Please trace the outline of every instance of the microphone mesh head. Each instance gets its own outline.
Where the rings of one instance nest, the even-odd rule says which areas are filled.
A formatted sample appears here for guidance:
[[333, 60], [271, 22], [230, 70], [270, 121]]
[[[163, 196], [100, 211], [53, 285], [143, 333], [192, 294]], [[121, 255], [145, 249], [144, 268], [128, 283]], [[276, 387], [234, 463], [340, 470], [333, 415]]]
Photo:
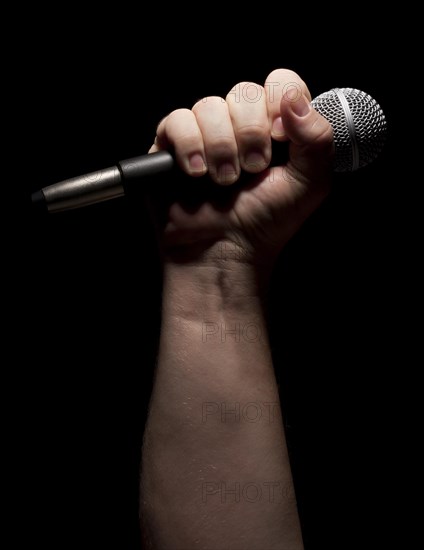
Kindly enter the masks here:
[[334, 170], [338, 172], [353, 171], [370, 163], [376, 158], [383, 148], [386, 136], [387, 125], [383, 111], [376, 101], [369, 95], [359, 90], [351, 88], [335, 88], [316, 97], [311, 103], [316, 110], [329, 121], [333, 129], [335, 148]]

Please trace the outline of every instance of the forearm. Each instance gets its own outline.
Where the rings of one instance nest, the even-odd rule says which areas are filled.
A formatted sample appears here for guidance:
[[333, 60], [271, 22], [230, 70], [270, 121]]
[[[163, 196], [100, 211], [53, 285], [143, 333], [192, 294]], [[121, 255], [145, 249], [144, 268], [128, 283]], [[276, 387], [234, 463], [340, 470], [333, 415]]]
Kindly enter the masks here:
[[273, 371], [262, 302], [255, 277], [251, 269], [233, 262], [229, 269], [168, 264], [165, 271], [163, 303], [163, 319], [157, 369], [143, 445], [142, 467], [141, 508], [143, 530], [152, 547], [164, 550], [187, 550], [194, 548], [236, 550], [299, 549], [303, 548], [279, 404], [278, 391]]

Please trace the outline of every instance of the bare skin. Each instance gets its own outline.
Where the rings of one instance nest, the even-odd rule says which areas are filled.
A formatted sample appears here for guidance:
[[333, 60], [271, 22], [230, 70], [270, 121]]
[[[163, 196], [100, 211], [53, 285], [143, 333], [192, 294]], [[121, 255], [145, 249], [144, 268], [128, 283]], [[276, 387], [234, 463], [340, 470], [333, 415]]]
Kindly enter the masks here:
[[[266, 324], [264, 304], [273, 263], [286, 243], [329, 192], [333, 149], [331, 125], [310, 107], [310, 94], [304, 82], [294, 72], [278, 68], [267, 77], [263, 87], [253, 83], [238, 83], [225, 98], [207, 97], [192, 108], [175, 110], [160, 122], [151, 152], [172, 147], [182, 170], [194, 178], [208, 174], [212, 183], [193, 179], [200, 191], [194, 208], [178, 198], [151, 197], [158, 227], [163, 263], [163, 312], [158, 362], [143, 443], [140, 506], [144, 545], [155, 550], [272, 550], [302, 550], [302, 538]], [[289, 159], [286, 164], [269, 168], [272, 140], [289, 142]], [[238, 181], [241, 171], [252, 174], [241, 186]]]

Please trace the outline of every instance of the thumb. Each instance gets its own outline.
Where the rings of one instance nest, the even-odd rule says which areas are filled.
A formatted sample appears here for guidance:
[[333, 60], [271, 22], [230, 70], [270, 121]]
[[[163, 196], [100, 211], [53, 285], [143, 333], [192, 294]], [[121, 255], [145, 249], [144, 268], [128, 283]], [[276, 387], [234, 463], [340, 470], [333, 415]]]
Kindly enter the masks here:
[[290, 100], [284, 95], [281, 101], [280, 108], [283, 126], [290, 143], [290, 158], [287, 168], [296, 179], [305, 180], [309, 183], [314, 183], [323, 179], [328, 179], [331, 173], [334, 154], [333, 131], [331, 126], [325, 118], [312, 108], [306, 95], [302, 94]]

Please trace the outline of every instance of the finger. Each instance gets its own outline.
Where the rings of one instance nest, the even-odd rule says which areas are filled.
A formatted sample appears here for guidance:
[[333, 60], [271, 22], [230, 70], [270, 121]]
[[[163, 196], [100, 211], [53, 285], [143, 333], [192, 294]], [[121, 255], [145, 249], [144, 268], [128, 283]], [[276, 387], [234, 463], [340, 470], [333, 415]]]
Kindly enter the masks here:
[[205, 153], [202, 135], [194, 114], [190, 109], [179, 109], [172, 112], [159, 123], [156, 136], [155, 141], [149, 152], [153, 152], [173, 147], [176, 160], [181, 169], [185, 172], [193, 176], [200, 176], [206, 173]]
[[165, 130], [166, 126], [166, 121], [169, 115], [167, 115], [160, 121], [157, 127], [156, 134], [154, 142], [148, 152], [151, 153], [166, 149], [170, 149], [171, 145], [167, 139]]
[[303, 94], [311, 100], [310, 92], [303, 80], [293, 71], [286, 69], [276, 69], [269, 74], [265, 82], [265, 89], [267, 100], [267, 107], [269, 123], [271, 130], [271, 135], [273, 139], [280, 141], [284, 141], [288, 140], [282, 120], [280, 110], [280, 103], [282, 98], [285, 97], [287, 101], [295, 101]]
[[264, 88], [254, 83], [248, 82], [243, 82], [238, 84], [228, 93], [226, 98], [238, 148], [239, 160], [242, 169], [248, 172], [257, 173], [265, 169], [268, 165], [271, 159], [271, 138], [267, 112], [267, 102]]
[[213, 96], [205, 98], [194, 105], [193, 110], [199, 127], [203, 137], [207, 166], [211, 177], [215, 182], [224, 185], [228, 185], [233, 183], [238, 179], [240, 172], [237, 144], [231, 120], [227, 103], [222, 98]]
[[280, 111], [286, 135], [290, 142], [290, 160], [288, 167], [292, 172], [294, 177], [301, 181], [312, 182], [320, 182], [323, 178], [328, 179], [331, 172], [334, 153], [333, 131], [331, 126], [327, 120], [310, 106], [310, 98], [302, 94], [297, 101], [288, 101], [283, 97], [280, 103]]

